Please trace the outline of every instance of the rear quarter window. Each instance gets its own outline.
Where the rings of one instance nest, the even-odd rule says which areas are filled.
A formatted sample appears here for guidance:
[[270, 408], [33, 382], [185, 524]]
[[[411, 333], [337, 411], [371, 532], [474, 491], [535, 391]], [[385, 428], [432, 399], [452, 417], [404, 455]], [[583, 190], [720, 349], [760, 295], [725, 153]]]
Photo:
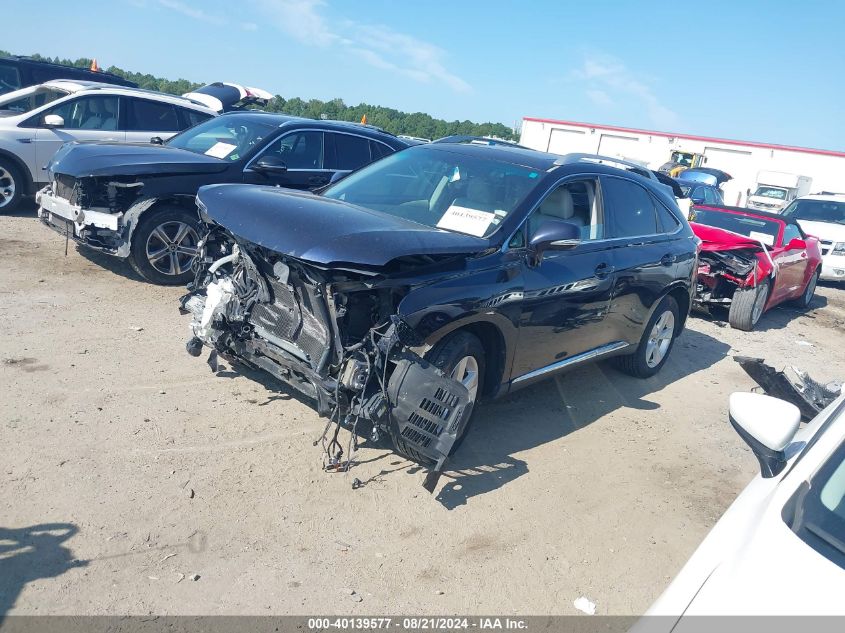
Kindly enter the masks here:
[[22, 86], [21, 78], [19, 70], [13, 66], [6, 64], [0, 63], [0, 94], [2, 94], [20, 89]]
[[609, 219], [606, 212], [605, 222], [609, 225], [610, 231], [609, 237], [620, 238], [653, 235], [658, 233], [657, 218], [657, 210], [651, 194], [642, 186], [632, 181], [614, 177], [606, 177], [602, 184], [606, 205], [609, 209]]

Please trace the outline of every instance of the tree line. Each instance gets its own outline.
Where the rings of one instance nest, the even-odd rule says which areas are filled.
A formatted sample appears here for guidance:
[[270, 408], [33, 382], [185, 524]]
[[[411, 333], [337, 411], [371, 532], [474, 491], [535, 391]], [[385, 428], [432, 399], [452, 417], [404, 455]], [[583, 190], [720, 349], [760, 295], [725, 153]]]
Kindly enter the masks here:
[[[366, 114], [367, 122], [395, 134], [434, 139], [455, 134], [479, 136], [490, 136], [512, 140], [517, 138], [510, 128], [500, 123], [477, 123], [467, 120], [446, 121], [421, 112], [409, 113], [391, 108], [364, 103], [352, 106], [338, 98], [327, 101], [312, 99], [306, 100], [299, 97], [286, 98], [277, 94], [263, 109], [269, 111], [315, 119], [322, 118], [349, 121], [360, 121]], [[184, 79], [171, 80], [147, 74], [129, 71], [113, 66], [103, 70], [138, 84], [140, 88], [172, 94], [183, 94], [205, 85]], [[36, 54], [30, 55], [32, 59], [88, 69], [94, 60], [87, 58], [80, 58], [75, 60], [46, 57]], [[0, 56], [11, 56], [8, 52], [0, 50]]]

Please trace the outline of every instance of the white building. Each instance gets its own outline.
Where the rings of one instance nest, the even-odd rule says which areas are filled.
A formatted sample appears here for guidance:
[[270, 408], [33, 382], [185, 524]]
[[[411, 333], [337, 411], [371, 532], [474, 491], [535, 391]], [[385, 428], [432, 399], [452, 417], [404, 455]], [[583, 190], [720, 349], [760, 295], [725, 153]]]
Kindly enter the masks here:
[[671, 151], [678, 150], [703, 154], [707, 157], [706, 166], [723, 170], [733, 176], [733, 180], [723, 186], [726, 204], [744, 204], [747, 190], [754, 188], [758, 172], [765, 170], [791, 173], [812, 177], [811, 192], [829, 191], [845, 193], [845, 152], [841, 152], [740, 141], [583, 123], [527, 117], [523, 117], [520, 143], [527, 147], [556, 154], [580, 152], [623, 158], [647, 164], [651, 169], [656, 169], [669, 160]]

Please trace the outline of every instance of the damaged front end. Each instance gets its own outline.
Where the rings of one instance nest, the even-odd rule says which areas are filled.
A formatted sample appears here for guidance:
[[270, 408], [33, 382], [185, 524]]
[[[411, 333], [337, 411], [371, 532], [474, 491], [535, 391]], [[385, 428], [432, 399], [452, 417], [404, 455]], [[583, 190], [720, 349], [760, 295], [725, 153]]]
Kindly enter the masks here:
[[700, 251], [695, 301], [700, 308], [712, 305], [727, 305], [731, 303], [734, 294], [737, 289], [755, 287], [766, 275], [764, 270], [760, 267], [757, 255], [759, 249], [749, 248], [728, 250], [704, 250]]
[[[216, 356], [267, 372], [315, 401], [318, 414], [329, 419], [322, 436], [326, 470], [347, 470], [359, 436], [364, 435], [375, 441], [387, 433], [404, 454], [423, 458], [431, 468], [424, 485], [432, 492], [452, 447], [465, 428], [470, 411], [468, 390], [460, 383], [448, 377], [415, 352], [423, 342], [396, 312], [408, 286], [372, 272], [323, 266], [277, 252], [236, 237], [218, 225], [212, 225], [200, 243], [196, 267], [196, 278], [181, 301], [183, 311], [192, 315], [190, 340], [186, 349], [197, 357], [205, 346], [211, 349], [210, 363], [214, 368]], [[337, 437], [342, 426], [351, 434], [345, 451]]]
[[39, 206], [38, 214], [41, 221], [51, 229], [70, 239], [99, 251], [123, 257], [128, 256], [130, 245], [129, 241], [132, 224], [137, 218], [154, 200], [140, 201], [144, 184], [132, 176], [85, 177], [77, 178], [60, 173], [53, 175], [50, 185], [37, 193], [36, 201]]

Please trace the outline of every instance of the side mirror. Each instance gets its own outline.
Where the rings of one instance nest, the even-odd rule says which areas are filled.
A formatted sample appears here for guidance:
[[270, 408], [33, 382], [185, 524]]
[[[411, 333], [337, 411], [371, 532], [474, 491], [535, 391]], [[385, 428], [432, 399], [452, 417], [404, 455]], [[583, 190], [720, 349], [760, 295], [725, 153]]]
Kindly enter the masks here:
[[155, 136], [150, 139], [150, 143], [153, 144], [159, 145], [163, 145], [164, 141], [161, 136]]
[[736, 392], [729, 396], [729, 418], [732, 425], [743, 440], [749, 445], [759, 462], [762, 476], [768, 478], [776, 476], [785, 468], [787, 460], [784, 452], [798, 430], [801, 417], [799, 409], [794, 405], [785, 401], [761, 394]]
[[691, 202], [696, 205], [699, 205], [704, 204], [705, 201], [703, 197], [691, 197]]
[[560, 220], [546, 220], [539, 227], [532, 236], [529, 245], [532, 250], [537, 261], [541, 260], [543, 253], [548, 250], [569, 250], [579, 245], [581, 241], [581, 231], [577, 225]]
[[789, 250], [802, 250], [806, 249], [807, 245], [805, 240], [798, 238], [794, 238], [788, 243], [787, 248]]
[[65, 123], [63, 118], [59, 115], [53, 114], [49, 114], [45, 116], [43, 121], [45, 126], [53, 128], [54, 127], [59, 128], [64, 127]]
[[287, 171], [287, 166], [279, 156], [266, 155], [261, 157], [251, 164], [250, 168], [254, 171], [261, 173], [283, 173]]

